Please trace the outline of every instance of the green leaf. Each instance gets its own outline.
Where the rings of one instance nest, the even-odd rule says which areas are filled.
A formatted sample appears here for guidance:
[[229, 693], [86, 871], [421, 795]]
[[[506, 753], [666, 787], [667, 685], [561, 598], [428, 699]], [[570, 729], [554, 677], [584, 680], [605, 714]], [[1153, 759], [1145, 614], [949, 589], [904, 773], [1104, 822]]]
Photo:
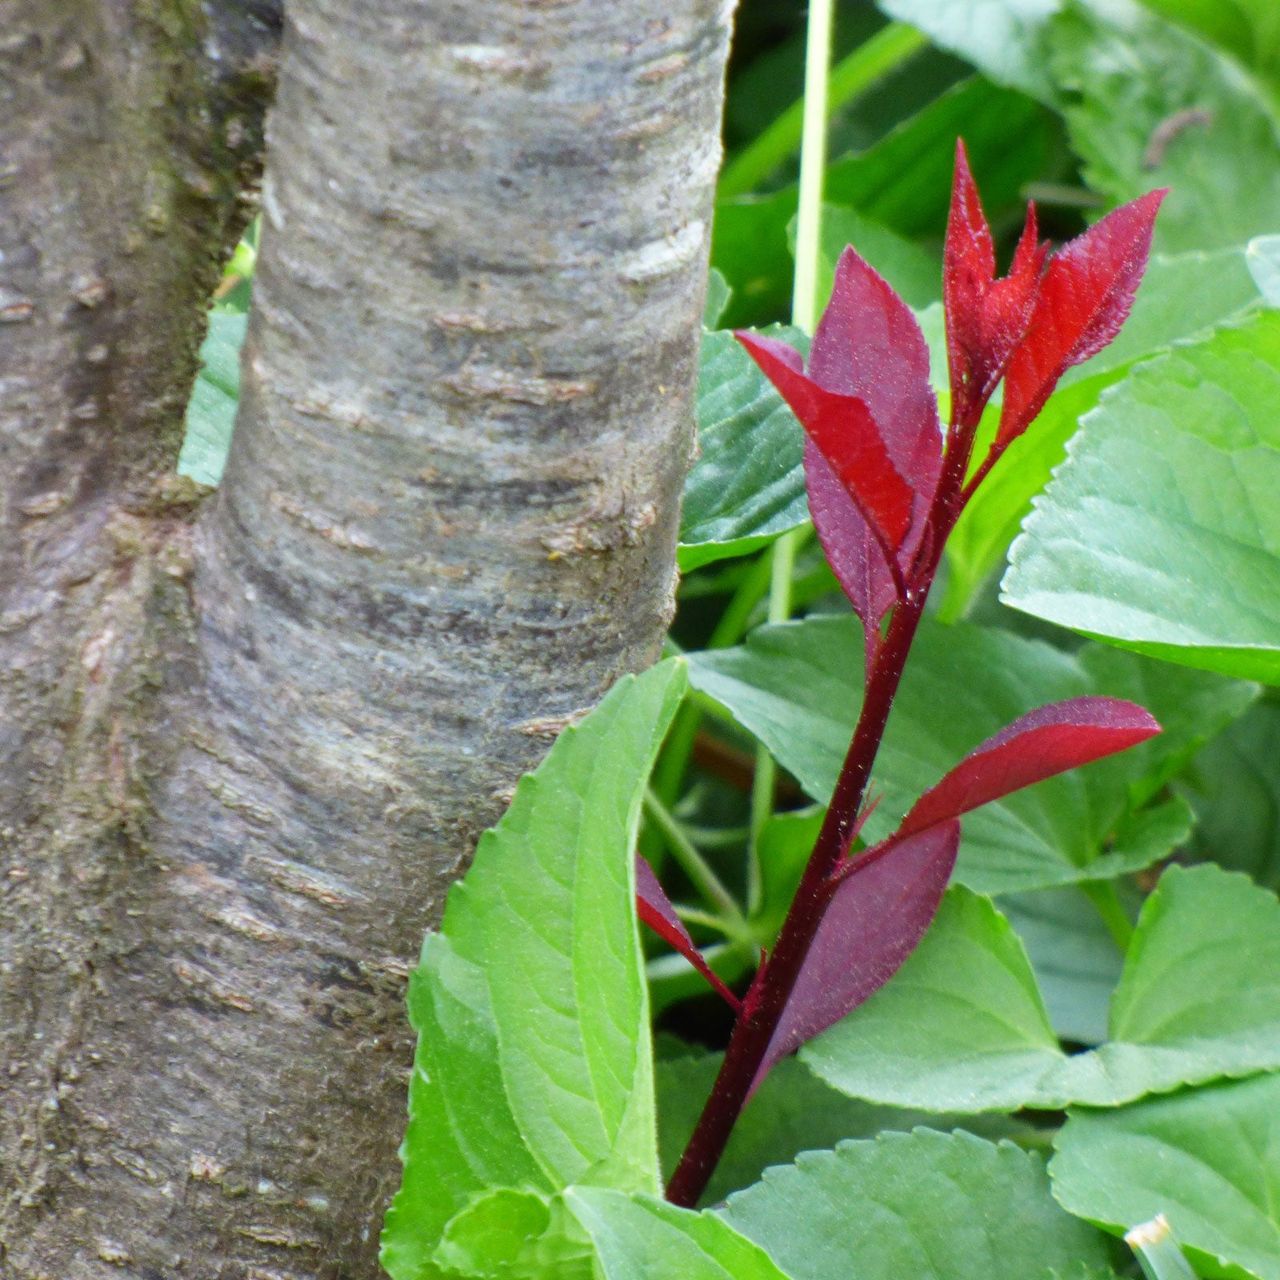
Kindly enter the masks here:
[[206, 485], [216, 485], [220, 481], [230, 444], [239, 397], [239, 359], [247, 328], [246, 313], [214, 308], [210, 313], [208, 330], [200, 351], [201, 366], [194, 385], [186, 416], [186, 431], [177, 466], [178, 472]]
[[1053, 1201], [1041, 1159], [1004, 1142], [997, 1146], [965, 1133], [947, 1135], [919, 1129], [911, 1134], [889, 1134], [875, 1141], [841, 1143], [834, 1151], [804, 1153], [792, 1166], [768, 1170], [760, 1184], [732, 1197], [722, 1215], [739, 1231], [761, 1244], [794, 1280], [825, 1280], [848, 1276], [863, 1280], [894, 1280], [925, 1275], [940, 1280], [985, 1280], [1005, 1276], [1028, 1280], [1078, 1272], [1081, 1264], [1101, 1269], [1107, 1260], [1103, 1237], [1063, 1212]]
[[[802, 1151], [832, 1147], [845, 1138], [870, 1138], [886, 1131], [908, 1131], [919, 1126], [945, 1130], [961, 1127], [990, 1139], [1036, 1136], [1028, 1127], [1001, 1116], [942, 1114], [877, 1105], [854, 1099], [824, 1083], [794, 1057], [778, 1061], [740, 1117], [703, 1198], [709, 1204], [757, 1182], [767, 1167], [789, 1162]], [[667, 1176], [674, 1169], [706, 1101], [723, 1057], [718, 1054], [698, 1053], [657, 1063], [660, 1160]]]
[[1144, 1101], [1112, 1112], [1073, 1111], [1058, 1138], [1051, 1168], [1055, 1196], [1069, 1211], [1119, 1233], [1162, 1212], [1202, 1276], [1280, 1280], [1280, 1074], [1269, 1074]]
[[1115, 204], [1162, 185], [1172, 189], [1156, 226], [1156, 248], [1168, 252], [1229, 246], [1276, 230], [1280, 220], [1280, 171], [1272, 162], [1280, 137], [1273, 102], [1239, 66], [1193, 36], [1163, 21], [1129, 0], [967, 0], [881, 0], [884, 11], [925, 31], [940, 45], [970, 60], [995, 81], [1016, 87], [1061, 113], [1088, 185]]
[[703, 325], [706, 329], [714, 330], [730, 301], [732, 292], [723, 274], [712, 268], [709, 272], [703, 315]]
[[[817, 295], [822, 298], [830, 297], [833, 285], [835, 266], [842, 252], [850, 245], [883, 276], [912, 308], [922, 309], [940, 300], [942, 268], [940, 257], [851, 208], [825, 204], [821, 213]], [[794, 249], [794, 220], [788, 232], [789, 241]]]
[[[684, 572], [723, 558], [746, 554], [809, 520], [803, 473], [803, 434], [797, 420], [747, 352], [729, 331], [703, 334], [697, 405], [699, 455], [685, 483], [678, 563]], [[807, 352], [807, 341], [798, 330], [777, 326], [765, 331]]]
[[1113, 1107], [1142, 1096], [1219, 1078], [1280, 1069], [1280, 902], [1244, 878], [1213, 867], [1168, 870], [1143, 908], [1110, 1009], [1108, 1042], [1091, 1052], [1067, 1056], [1058, 1048], [1022, 945], [989, 901], [952, 889], [934, 926], [898, 975], [864, 1005], [802, 1050], [803, 1060], [828, 1083], [855, 1097], [891, 1105], [962, 1111], [1030, 1106], [1051, 1109], [1074, 1103]]
[[[948, 576], [942, 614], [949, 619], [958, 618], [983, 580], [1001, 563], [1036, 494], [1048, 483], [1083, 415], [1095, 407], [1102, 392], [1122, 377], [1137, 360], [1166, 349], [1174, 342], [1195, 335], [1260, 305], [1265, 292], [1249, 262], [1270, 263], [1262, 250], [1232, 248], [1208, 253], [1196, 252], [1153, 258], [1139, 289], [1133, 312], [1116, 340], [1082, 367], [1070, 372], [1031, 429], [1018, 438], [969, 503], [947, 544]], [[985, 438], [979, 441], [976, 456], [981, 457], [994, 433], [996, 414], [992, 414]]]
[[1280, 7], [1271, 0], [1144, 0], [1148, 8], [1198, 33], [1207, 40], [1234, 55], [1238, 61], [1254, 70], [1274, 87], [1280, 86]]
[[948, 892], [932, 928], [898, 974], [863, 1006], [801, 1049], [802, 1059], [820, 1078], [849, 1095], [887, 1104], [943, 1111], [1014, 1110], [1041, 1096], [1041, 1083], [1068, 1061], [1059, 1048], [1022, 943], [991, 902], [957, 886]]
[[460, 1275], [476, 1280], [594, 1280], [594, 1252], [577, 1223], [566, 1214], [561, 1199], [551, 1200], [534, 1192], [502, 1188], [476, 1197], [447, 1224], [433, 1259], [449, 1276]]
[[506, 816], [479, 843], [471, 871], [451, 890], [440, 934], [429, 934], [411, 986], [410, 1013], [419, 1038], [410, 1092], [410, 1124], [403, 1149], [404, 1179], [383, 1232], [383, 1264], [396, 1280], [439, 1275], [432, 1255], [449, 1221], [479, 1196], [503, 1187], [553, 1193], [577, 1179], [644, 1191], [657, 1185], [648, 1004], [634, 912], [633, 854], [645, 779], [686, 686], [683, 662], [673, 661], [619, 682], [587, 719], [563, 732], [540, 767], [521, 781]]
[[604, 1280], [791, 1280], [770, 1259], [766, 1253], [712, 1213], [693, 1213], [652, 1197], [597, 1188], [575, 1187], [564, 1193], [568, 1207], [588, 1233], [597, 1252]]
[[1025, 946], [1056, 1036], [1083, 1044], [1095, 1044], [1107, 1038], [1107, 1009], [1111, 993], [1119, 980], [1124, 958], [1094, 905], [1078, 888], [1061, 888], [1001, 897], [1001, 908]]
[[1259, 703], [1195, 757], [1191, 798], [1197, 816], [1196, 852], [1228, 868], [1247, 872], [1255, 881], [1275, 890], [1280, 889], [1280, 703]]
[[1001, 598], [1011, 606], [1139, 652], [1223, 673], [1280, 683], [1280, 503], [1280, 421], [1274, 411], [1280, 392], [1280, 313], [1268, 312], [1143, 365], [1104, 396], [1070, 447], [1068, 460], [1040, 499], [1012, 551]]
[[1052, 25], [1050, 72], [1067, 104], [1064, 112], [1075, 153], [1082, 159], [1085, 182], [1116, 204], [1163, 185], [1172, 190], [1157, 222], [1155, 246], [1165, 252], [1240, 244], [1253, 236], [1280, 230], [1280, 169], [1273, 163], [1280, 137], [1272, 103], [1252, 79], [1210, 47], [1134, 5], [1096, 1], [1068, 6]]
[[[871, 842], [888, 834], [913, 801], [978, 743], [1037, 705], [1075, 696], [1106, 693], [1144, 702], [1166, 729], [1142, 748], [1045, 782], [966, 816], [956, 878], [983, 892], [1010, 892], [1120, 875], [1160, 859], [1189, 833], [1189, 813], [1181, 802], [1136, 822], [1132, 817], [1152, 800], [1171, 766], [1245, 709], [1255, 690], [1172, 668], [1089, 648], [1074, 656], [1003, 631], [966, 625], [946, 627], [926, 620], [917, 638], [874, 773], [873, 789], [883, 789], [884, 800], [866, 825]], [[690, 655], [690, 680], [758, 738], [816, 800], [829, 797], [850, 739], [858, 707], [859, 631], [849, 617], [811, 617], [801, 622], [757, 628], [742, 647]]]

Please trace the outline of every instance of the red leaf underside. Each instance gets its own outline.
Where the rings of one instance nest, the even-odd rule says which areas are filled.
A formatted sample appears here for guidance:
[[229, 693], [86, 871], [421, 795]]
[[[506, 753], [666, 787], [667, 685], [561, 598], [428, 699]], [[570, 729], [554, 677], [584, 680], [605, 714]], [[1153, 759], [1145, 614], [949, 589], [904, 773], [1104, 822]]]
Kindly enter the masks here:
[[637, 913], [640, 920], [683, 956], [713, 988], [737, 1012], [741, 1003], [705, 961], [678, 915], [646, 859], [637, 852], [636, 859], [636, 885]]
[[910, 835], [949, 821], [981, 805], [1065, 771], [1121, 751], [1159, 733], [1161, 727], [1147, 711], [1131, 702], [1103, 697], [1082, 697], [1042, 707], [1025, 715], [979, 746], [918, 800], [899, 828], [899, 835]]
[[955, 861], [960, 835], [959, 822], [952, 822], [895, 842], [861, 871], [855, 867], [836, 889], [822, 919], [753, 1083], [756, 1088], [776, 1062], [859, 1006], [892, 977], [916, 947], [935, 915]]

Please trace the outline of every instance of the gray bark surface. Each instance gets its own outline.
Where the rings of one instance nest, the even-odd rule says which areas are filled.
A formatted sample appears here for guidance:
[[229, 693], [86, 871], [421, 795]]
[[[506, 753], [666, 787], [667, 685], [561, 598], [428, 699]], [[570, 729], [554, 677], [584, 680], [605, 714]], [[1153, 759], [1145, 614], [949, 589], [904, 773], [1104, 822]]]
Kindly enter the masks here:
[[[0, 947], [0, 1274], [22, 1277], [372, 1277], [379, 1223], [397, 1179], [409, 1049], [402, 994], [422, 934], [475, 841], [562, 724], [655, 654], [670, 613], [678, 495], [691, 444], [691, 405], [729, 16], [723, 0], [300, 1], [290, 6], [262, 195], [264, 231], [235, 441], [222, 489], [204, 505], [170, 475], [199, 326], [198, 299], [234, 230], [243, 165], [208, 147], [229, 128], [252, 151], [254, 91], [265, 84], [269, 28], [235, 5], [210, 70], [210, 35], [181, 25], [187, 5], [79, 4], [91, 85], [59, 95], [60, 35], [41, 0], [25, 0], [12, 30], [40, 37], [6, 92], [19, 180], [0, 288], [31, 305], [1, 332], [0, 827], [4, 932]], [[216, 168], [192, 215], [188, 168], [211, 154]], [[64, 295], [89, 271], [108, 281], [96, 303]], [[177, 146], [175, 97], [190, 104], [189, 138]]]

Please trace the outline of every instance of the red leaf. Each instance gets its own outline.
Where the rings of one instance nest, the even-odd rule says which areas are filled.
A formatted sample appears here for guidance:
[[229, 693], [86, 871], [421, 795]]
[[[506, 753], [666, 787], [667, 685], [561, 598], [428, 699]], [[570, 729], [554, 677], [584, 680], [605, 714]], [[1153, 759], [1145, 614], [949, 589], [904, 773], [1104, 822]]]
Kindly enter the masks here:
[[691, 964], [726, 1001], [736, 1013], [740, 1007], [740, 1002], [708, 965], [696, 947], [644, 856], [636, 853], [637, 912], [639, 919], [688, 960]]
[[776, 1062], [859, 1006], [894, 975], [916, 947], [936, 913], [957, 855], [960, 827], [954, 821], [878, 848], [861, 871], [858, 862], [836, 889], [819, 926], [753, 1083], [756, 1088]]
[[963, 142], [957, 139], [954, 183], [944, 253], [944, 292], [948, 358], [953, 405], [952, 419], [965, 428], [976, 424], [1018, 342], [1024, 337], [1038, 288], [1046, 250], [1037, 245], [1037, 226], [1034, 205], [1029, 205], [1024, 229], [1007, 278], [996, 280], [994, 242], [969, 168]]
[[980, 745], [918, 800], [901, 825], [897, 836], [909, 836], [954, 819], [976, 807], [1070, 769], [1126, 749], [1160, 732], [1160, 726], [1145, 709], [1124, 700], [1101, 697], [1082, 697], [1044, 706], [1023, 716]]
[[736, 335], [783, 397], [882, 542], [892, 552], [900, 546], [911, 524], [912, 489], [892, 463], [885, 443], [866, 403], [859, 398], [826, 390], [802, 372], [801, 356], [784, 343], [739, 330]]
[[1002, 448], [1018, 436], [1037, 415], [1064, 372], [1100, 351], [1115, 337], [1129, 313], [1149, 256], [1154, 220], [1166, 192], [1162, 188], [1115, 210], [1051, 257], [1038, 292], [1025, 337], [1010, 360], [1005, 376], [1004, 402], [995, 447]]
[[869, 668], [879, 641], [879, 623], [897, 598], [898, 592], [881, 548], [860, 510], [849, 496], [828, 464], [811, 440], [805, 440], [804, 465], [810, 512], [819, 540], [835, 575], [863, 626], [866, 661]]
[[895, 468], [916, 492], [917, 518], [928, 512], [941, 468], [942, 444], [936, 397], [930, 384], [928, 347], [913, 313], [887, 282], [850, 247], [844, 250], [837, 265], [831, 298], [815, 331], [809, 363], [809, 377], [825, 390], [861, 399], [869, 409]]

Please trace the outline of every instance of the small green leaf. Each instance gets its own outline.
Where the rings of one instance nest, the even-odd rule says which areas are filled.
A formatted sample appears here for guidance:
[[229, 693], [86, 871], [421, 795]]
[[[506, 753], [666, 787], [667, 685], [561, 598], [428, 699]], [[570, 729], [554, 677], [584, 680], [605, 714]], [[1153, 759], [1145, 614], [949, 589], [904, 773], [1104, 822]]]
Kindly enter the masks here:
[[448, 1223], [480, 1196], [504, 1188], [553, 1194], [575, 1179], [644, 1190], [657, 1187], [651, 1055], [647, 995], [634, 911], [634, 851], [642, 795], [649, 770], [687, 684], [682, 662], [671, 661], [619, 682], [587, 719], [563, 732], [540, 767], [522, 780], [504, 819], [481, 838], [471, 871], [450, 893], [440, 933], [429, 935], [411, 986], [410, 1011], [419, 1039], [410, 1093], [410, 1124], [403, 1148], [404, 1178], [384, 1230], [382, 1263], [395, 1280], [425, 1280], [440, 1273], [432, 1257]]
[[194, 384], [186, 418], [186, 432], [177, 467], [178, 472], [207, 485], [215, 485], [220, 481], [230, 444], [239, 398], [239, 357], [246, 333], [248, 316], [244, 313], [216, 308], [210, 312], [208, 332], [200, 351], [201, 367]]
[[1041, 1158], [1003, 1142], [997, 1146], [963, 1132], [947, 1135], [922, 1129], [910, 1134], [889, 1134], [876, 1141], [843, 1142], [832, 1151], [802, 1153], [794, 1165], [767, 1170], [761, 1184], [731, 1197], [722, 1215], [734, 1228], [758, 1242], [794, 1280], [827, 1280], [846, 1276], [864, 1280], [894, 1280], [926, 1276], [941, 1280], [990, 1280], [994, 1277], [1045, 1280], [1055, 1274], [1077, 1274], [1081, 1265], [1102, 1269], [1106, 1260], [1105, 1239], [1054, 1204]]
[[564, 1210], [563, 1203], [527, 1190], [500, 1189], [478, 1196], [447, 1223], [433, 1259], [446, 1273], [480, 1280], [594, 1280], [594, 1252], [577, 1223]]
[[[747, 352], [729, 331], [703, 334], [697, 405], [699, 455], [685, 483], [678, 563], [684, 572], [723, 558], [747, 554], [809, 520], [802, 465], [803, 435], [797, 420]], [[767, 332], [807, 351], [807, 340], [795, 329], [771, 327]]]
[[[940, 257], [851, 208], [828, 204], [823, 206], [819, 254], [817, 295], [822, 298], [830, 297], [836, 264], [845, 247], [851, 246], [882, 275], [910, 307], [920, 310], [940, 300], [942, 269]], [[794, 250], [795, 221], [788, 229], [788, 238]]]
[[957, 1111], [1035, 1107], [1054, 1109], [1073, 1103], [1112, 1107], [1146, 1095], [1219, 1078], [1280, 1069], [1280, 902], [1244, 878], [1213, 867], [1168, 870], [1143, 908], [1110, 1009], [1108, 1042], [1090, 1052], [1067, 1057], [1057, 1045], [1022, 945], [990, 902], [953, 888], [924, 942], [891, 981], [857, 1011], [802, 1049], [802, 1059], [824, 1080], [852, 1096], [890, 1105]]
[[[928, 621], [921, 627], [874, 772], [873, 785], [885, 798], [866, 826], [872, 841], [887, 835], [912, 802], [977, 744], [1037, 705], [1076, 696], [1102, 694], [1132, 698], [1151, 709], [1165, 731], [1143, 747], [1027, 789], [966, 816], [956, 878], [982, 892], [1004, 892], [1040, 888], [1123, 874], [1164, 857], [1188, 832], [1188, 810], [1179, 802], [1139, 819], [1175, 763], [1245, 709], [1257, 690], [1090, 646], [1074, 656], [1003, 631], [964, 625], [946, 627]], [[759, 739], [815, 799], [825, 800], [835, 783], [858, 710], [859, 633], [853, 618], [829, 616], [756, 629], [740, 647], [690, 655], [691, 681]]]
[[590, 1187], [573, 1187], [564, 1194], [567, 1205], [589, 1235], [596, 1250], [604, 1280], [791, 1280], [763, 1251], [715, 1215], [681, 1209], [653, 1197]]
[[1013, 607], [1139, 652], [1222, 673], [1280, 683], [1280, 502], [1280, 421], [1274, 411], [1280, 392], [1280, 311], [1266, 313], [1145, 364], [1103, 396], [1069, 449], [1069, 457], [1035, 507], [1012, 551], [1001, 598]]
[[703, 327], [709, 330], [716, 329], [719, 321], [730, 301], [732, 292], [728, 283], [721, 272], [713, 268], [709, 271], [703, 318]]
[[1055, 1196], [1071, 1212], [1118, 1233], [1163, 1213], [1201, 1275], [1239, 1280], [1280, 1280], [1280, 1074], [1265, 1074], [1245, 1080], [1189, 1090], [1110, 1111], [1073, 1110], [1056, 1141], [1057, 1152], [1050, 1166]]

